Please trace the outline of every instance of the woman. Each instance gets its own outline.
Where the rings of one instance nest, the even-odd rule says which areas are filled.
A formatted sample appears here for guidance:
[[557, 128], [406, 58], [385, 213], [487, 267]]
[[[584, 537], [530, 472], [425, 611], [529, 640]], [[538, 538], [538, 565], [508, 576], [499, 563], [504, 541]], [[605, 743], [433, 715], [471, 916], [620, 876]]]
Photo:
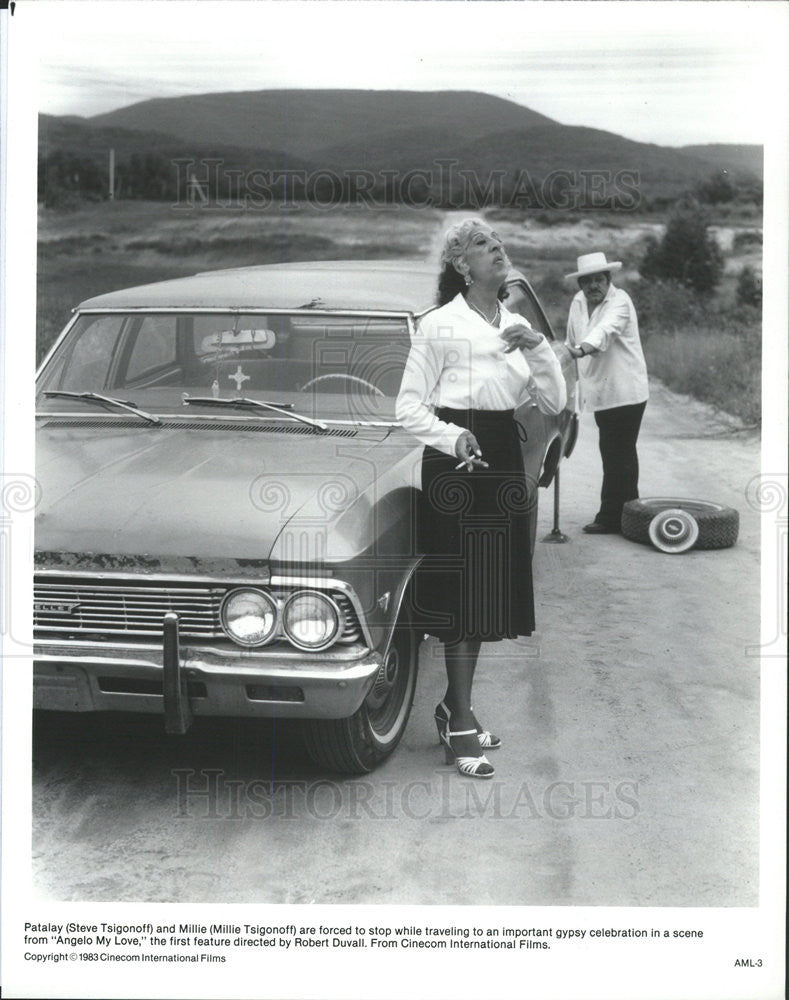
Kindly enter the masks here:
[[454, 760], [460, 773], [486, 779], [495, 773], [483, 750], [498, 748], [502, 742], [478, 723], [471, 704], [472, 683], [481, 642], [532, 634], [534, 626], [528, 499], [514, 407], [532, 397], [543, 412], [558, 414], [567, 402], [560, 365], [545, 338], [520, 317], [507, 312], [500, 300], [510, 265], [499, 236], [483, 221], [469, 218], [447, 230], [442, 253], [437, 308], [422, 317], [413, 341], [397, 402], [397, 419], [424, 444], [418, 542], [425, 556], [415, 586], [416, 609], [425, 619], [425, 630], [444, 642], [447, 679], [446, 693], [434, 714], [448, 762]]

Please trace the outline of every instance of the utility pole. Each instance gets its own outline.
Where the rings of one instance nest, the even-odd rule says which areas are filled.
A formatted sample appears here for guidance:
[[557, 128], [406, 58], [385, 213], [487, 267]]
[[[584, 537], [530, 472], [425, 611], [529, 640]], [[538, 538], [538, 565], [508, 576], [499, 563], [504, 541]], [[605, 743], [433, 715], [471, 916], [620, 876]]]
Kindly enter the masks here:
[[109, 200], [113, 201], [115, 197], [115, 151], [112, 147], [109, 152]]

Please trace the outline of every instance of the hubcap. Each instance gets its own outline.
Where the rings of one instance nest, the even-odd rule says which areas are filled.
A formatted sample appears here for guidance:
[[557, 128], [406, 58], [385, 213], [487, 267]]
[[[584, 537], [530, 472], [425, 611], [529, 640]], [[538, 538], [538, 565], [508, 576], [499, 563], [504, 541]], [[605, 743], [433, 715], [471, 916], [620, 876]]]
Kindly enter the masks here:
[[397, 676], [399, 661], [399, 652], [393, 644], [389, 650], [386, 657], [380, 667], [368, 699], [368, 706], [372, 709], [379, 709], [385, 702], [392, 690]]
[[679, 518], [668, 518], [662, 525], [662, 531], [667, 538], [674, 540], [681, 538], [688, 533], [688, 527]]
[[671, 554], [683, 553], [693, 547], [698, 539], [699, 531], [698, 523], [692, 514], [680, 509], [668, 509], [656, 515], [649, 524], [649, 537], [653, 544], [661, 551]]
[[376, 739], [385, 744], [391, 739], [399, 737], [403, 721], [407, 716], [416, 675], [416, 659], [417, 653], [413, 633], [404, 629], [396, 631], [391, 645], [379, 670], [372, 688], [366, 699], [366, 711], [368, 722]]

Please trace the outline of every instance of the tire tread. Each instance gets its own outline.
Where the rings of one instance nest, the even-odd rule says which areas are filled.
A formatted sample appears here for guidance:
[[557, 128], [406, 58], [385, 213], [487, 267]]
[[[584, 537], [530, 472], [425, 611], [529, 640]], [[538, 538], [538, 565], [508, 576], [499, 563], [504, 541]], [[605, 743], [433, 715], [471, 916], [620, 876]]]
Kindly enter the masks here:
[[[357, 775], [370, 773], [378, 764], [393, 752], [406, 728], [416, 688], [416, 675], [418, 668], [418, 642], [414, 641], [413, 651], [412, 680], [406, 697], [407, 703], [402, 728], [390, 746], [382, 752], [371, 735], [364, 705], [351, 717], [338, 719], [319, 719], [305, 720], [303, 724], [303, 739], [308, 755], [319, 767], [340, 773]], [[414, 636], [413, 629], [409, 629], [410, 634]]]
[[649, 526], [655, 515], [670, 506], [688, 510], [697, 521], [699, 528], [699, 536], [694, 548], [705, 550], [721, 549], [733, 546], [737, 541], [739, 530], [739, 512], [733, 508], [727, 507], [699, 511], [692, 506], [700, 501], [685, 501], [688, 506], [683, 506], [683, 500], [671, 500], [670, 503], [664, 500], [645, 498], [627, 502], [622, 510], [621, 531], [625, 538], [643, 544], [651, 544], [649, 536]]
[[351, 719], [330, 719], [326, 720], [309, 720], [304, 727], [304, 741], [309, 756], [319, 766], [342, 773], [367, 773], [371, 770], [352, 752], [350, 734]]

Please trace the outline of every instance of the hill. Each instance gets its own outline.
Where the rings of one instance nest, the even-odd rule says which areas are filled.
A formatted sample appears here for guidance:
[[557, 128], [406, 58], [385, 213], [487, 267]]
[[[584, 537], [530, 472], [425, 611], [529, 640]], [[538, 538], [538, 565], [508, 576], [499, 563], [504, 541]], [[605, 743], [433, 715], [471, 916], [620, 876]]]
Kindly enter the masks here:
[[[602, 199], [614, 184], [627, 186], [637, 199], [676, 196], [709, 173], [709, 164], [668, 147], [636, 142], [602, 130], [550, 122], [536, 124], [526, 129], [510, 129], [473, 138], [448, 128], [421, 128], [369, 137], [362, 147], [358, 143], [332, 147], [314, 152], [313, 156], [332, 168], [405, 171], [429, 171], [435, 180], [450, 177], [454, 199], [470, 188], [484, 189], [496, 171], [500, 172], [503, 189], [511, 191], [525, 175], [539, 187], [573, 188], [583, 196], [593, 196], [596, 190]], [[452, 168], [437, 169], [436, 161], [452, 162]]]
[[[364, 188], [379, 200], [462, 207], [481, 203], [475, 192], [487, 192], [485, 203], [570, 207], [663, 207], [682, 193], [696, 188], [725, 163], [731, 171], [744, 176], [744, 165], [758, 163], [761, 147], [700, 146], [678, 149], [633, 141], [609, 132], [580, 126], [565, 126], [528, 108], [491, 95], [461, 91], [266, 90], [149, 100], [87, 119], [41, 115], [39, 145], [43, 177], [39, 186], [43, 196], [56, 185], [71, 191], [77, 176], [79, 189], [96, 197], [106, 193], [108, 150], [114, 147], [123, 197], [179, 197], [185, 192], [183, 169], [172, 164], [177, 159], [219, 160], [218, 175], [209, 181], [210, 197], [232, 197], [228, 175], [234, 171], [246, 181], [253, 171], [290, 171], [289, 179], [273, 186], [274, 197], [281, 197], [295, 170], [304, 173], [318, 200], [353, 200], [353, 171], [368, 170], [377, 176]], [[539, 192], [513, 201], [523, 177]], [[195, 172], [202, 181], [212, 168], [197, 163]], [[627, 202], [615, 200], [624, 183]], [[749, 182], [758, 187], [758, 180], [748, 171]], [[409, 176], [416, 171], [426, 172], [420, 179]]]
[[191, 158], [198, 160], [217, 157], [229, 166], [251, 169], [306, 169], [311, 166], [308, 162], [276, 149], [246, 145], [226, 145], [215, 141], [208, 131], [196, 139], [185, 140], [177, 135], [151, 130], [136, 130], [115, 126], [96, 126], [88, 119], [72, 117], [60, 117], [41, 114], [39, 118], [39, 132], [38, 143], [39, 155], [44, 156], [58, 152], [93, 158], [100, 157], [105, 163], [109, 149], [114, 148], [118, 159], [125, 156], [153, 154], [168, 158]]
[[690, 155], [695, 159], [703, 160], [715, 167], [725, 169], [733, 174], [752, 174], [761, 180], [763, 176], [763, 146], [759, 145], [731, 144], [709, 144], [705, 145], [692, 145], [680, 147], [680, 152]]
[[[214, 144], [208, 134], [200, 140], [189, 140], [155, 131], [139, 131], [113, 126], [92, 126], [84, 119], [40, 115], [38, 143], [39, 167], [39, 197], [47, 204], [58, 204], [66, 190], [99, 199], [107, 196], [109, 185], [109, 150], [115, 151], [115, 196], [125, 198], [178, 199], [185, 196], [192, 176], [202, 182], [204, 195], [213, 199], [234, 199], [245, 193], [257, 172], [312, 171], [312, 164], [279, 150]], [[282, 196], [282, 182], [271, 186], [272, 193]]]
[[434, 92], [353, 90], [265, 90], [254, 92], [234, 92], [149, 100], [87, 119], [90, 125], [160, 132], [195, 142], [211, 136], [213, 143], [283, 149], [297, 156], [307, 157], [327, 147], [350, 144], [362, 147], [368, 142], [414, 128], [456, 130], [470, 139], [502, 130], [552, 123], [550, 119], [516, 103], [482, 93], [445, 91]]

